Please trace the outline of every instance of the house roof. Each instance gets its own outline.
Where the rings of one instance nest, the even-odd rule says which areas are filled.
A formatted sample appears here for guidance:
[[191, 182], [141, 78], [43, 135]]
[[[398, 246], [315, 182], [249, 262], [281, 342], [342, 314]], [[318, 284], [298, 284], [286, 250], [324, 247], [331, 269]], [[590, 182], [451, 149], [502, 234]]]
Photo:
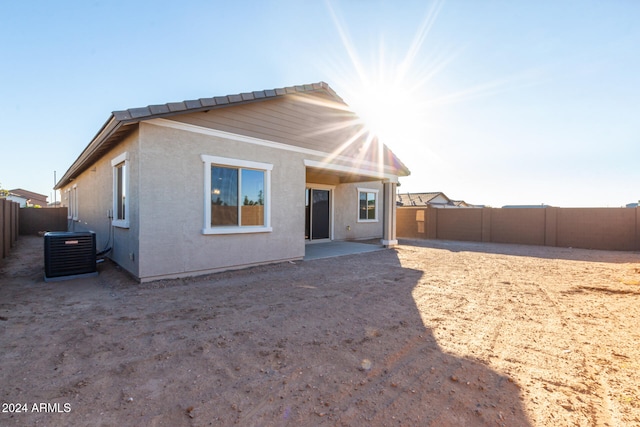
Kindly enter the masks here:
[[19, 196], [28, 200], [33, 199], [46, 201], [48, 197], [49, 196], [45, 195], [18, 188], [19, 189], [15, 189], [9, 190], [9, 193]]
[[[321, 92], [331, 97], [337, 102], [346, 105], [343, 99], [336, 94], [325, 81], [317, 83], [236, 94], [176, 102], [122, 110], [114, 111], [96, 135], [57, 183], [54, 189], [59, 189], [66, 185], [81, 173], [135, 129], [135, 125], [142, 121], [215, 109], [278, 98], [289, 95], [314, 93]], [[409, 169], [391, 152], [389, 152], [401, 175], [409, 175]]]
[[132, 108], [120, 111], [115, 111], [112, 113], [115, 118], [121, 121], [134, 121], [173, 115], [178, 113], [195, 112], [202, 110], [209, 110], [215, 107], [225, 107], [237, 104], [263, 100], [298, 93], [305, 93], [317, 91], [323, 91], [334, 97], [338, 102], [345, 103], [324, 81], [318, 83], [243, 93], [233, 95], [210, 97], [212, 98], [202, 98], [195, 100], [188, 100], [180, 102], [175, 102], [138, 108]]
[[[402, 194], [398, 193], [396, 199], [397, 206], [426, 206], [430, 205], [438, 207], [482, 207], [482, 205], [473, 205], [461, 200], [455, 200], [451, 199], [441, 192], [424, 192], [420, 193], [406, 193]], [[435, 201], [438, 197], [444, 198], [447, 202]]]
[[440, 192], [424, 192], [422, 193], [413, 193], [397, 194], [397, 202], [404, 206], [425, 206], [429, 204], [434, 199], [439, 196], [443, 196], [446, 200], [451, 201], [444, 193]]

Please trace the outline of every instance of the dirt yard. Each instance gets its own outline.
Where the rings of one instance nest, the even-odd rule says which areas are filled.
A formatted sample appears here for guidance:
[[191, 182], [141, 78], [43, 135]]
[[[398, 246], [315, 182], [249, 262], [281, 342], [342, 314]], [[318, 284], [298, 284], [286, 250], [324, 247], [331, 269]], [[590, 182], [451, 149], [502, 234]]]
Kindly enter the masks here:
[[43, 282], [42, 238], [22, 237], [10, 257], [0, 262], [0, 426], [231, 426], [640, 426], [640, 254], [521, 246], [429, 241], [407, 241], [397, 249], [314, 261], [279, 264], [189, 279], [137, 284], [110, 262], [101, 265], [99, 277], [52, 283]]

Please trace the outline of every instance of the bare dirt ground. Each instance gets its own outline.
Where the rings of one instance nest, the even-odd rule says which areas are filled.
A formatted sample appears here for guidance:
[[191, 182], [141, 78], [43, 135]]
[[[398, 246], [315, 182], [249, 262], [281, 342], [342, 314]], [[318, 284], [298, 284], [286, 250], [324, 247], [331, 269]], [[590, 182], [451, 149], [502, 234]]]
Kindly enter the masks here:
[[109, 262], [101, 265], [99, 277], [52, 283], [43, 282], [42, 239], [23, 236], [9, 257], [0, 261], [0, 425], [93, 426], [298, 426], [302, 425], [339, 426], [640, 426], [640, 254], [522, 246], [432, 241], [406, 241], [399, 248], [338, 258], [272, 265], [190, 279], [138, 284]]

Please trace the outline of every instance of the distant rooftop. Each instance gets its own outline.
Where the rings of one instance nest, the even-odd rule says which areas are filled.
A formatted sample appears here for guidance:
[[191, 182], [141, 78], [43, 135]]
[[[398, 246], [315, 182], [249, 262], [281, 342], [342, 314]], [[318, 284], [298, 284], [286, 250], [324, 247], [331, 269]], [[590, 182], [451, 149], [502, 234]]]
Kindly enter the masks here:
[[455, 208], [480, 207], [480, 206], [469, 204], [462, 200], [455, 200], [451, 199], [442, 192], [421, 192], [419, 193], [398, 193], [396, 196], [396, 204], [399, 206], [420, 206], [447, 207]]

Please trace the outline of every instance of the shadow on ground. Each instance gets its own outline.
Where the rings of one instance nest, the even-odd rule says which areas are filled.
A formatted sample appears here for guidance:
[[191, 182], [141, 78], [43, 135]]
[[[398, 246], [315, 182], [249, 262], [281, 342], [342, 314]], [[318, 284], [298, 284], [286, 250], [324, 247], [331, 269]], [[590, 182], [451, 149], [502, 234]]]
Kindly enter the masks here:
[[444, 353], [418, 311], [412, 295], [424, 272], [402, 267], [394, 250], [305, 262], [280, 264], [189, 279], [137, 284], [110, 263], [102, 265], [99, 277], [47, 284], [41, 279], [42, 260], [37, 247], [42, 241], [24, 239], [14, 255], [0, 264], [3, 279], [0, 288], [0, 330], [3, 342], [0, 352], [0, 379], [3, 402], [45, 402], [71, 405], [69, 413], [46, 413], [0, 414], [1, 425], [104, 425], [169, 426], [214, 425], [285, 426], [316, 425], [529, 426], [518, 384], [475, 359]]

